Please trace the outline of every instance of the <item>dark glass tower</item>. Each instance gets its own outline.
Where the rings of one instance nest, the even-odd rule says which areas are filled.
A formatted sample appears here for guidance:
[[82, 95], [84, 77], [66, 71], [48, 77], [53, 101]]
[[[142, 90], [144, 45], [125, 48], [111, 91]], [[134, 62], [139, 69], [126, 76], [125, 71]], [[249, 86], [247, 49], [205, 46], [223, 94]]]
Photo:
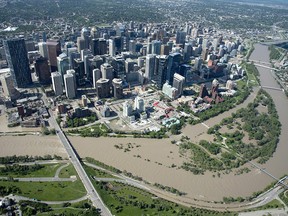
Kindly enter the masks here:
[[4, 41], [4, 47], [9, 68], [10, 68], [12, 77], [16, 87], [21, 88], [26, 87], [31, 84], [32, 84], [32, 79], [30, 70], [29, 65], [29, 61], [27, 56], [27, 52], [24, 39], [14, 38], [16, 39], [12, 39]]

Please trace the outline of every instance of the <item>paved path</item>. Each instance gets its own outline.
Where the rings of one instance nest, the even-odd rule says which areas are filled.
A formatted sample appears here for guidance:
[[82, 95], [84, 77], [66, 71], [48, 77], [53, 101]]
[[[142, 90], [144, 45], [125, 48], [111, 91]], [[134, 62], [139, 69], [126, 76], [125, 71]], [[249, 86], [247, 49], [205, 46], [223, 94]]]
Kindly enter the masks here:
[[88, 200], [88, 196], [86, 195], [78, 199], [73, 200], [61, 201], [42, 201], [29, 198], [23, 196], [13, 195], [9, 195], [5, 197], [10, 198], [16, 200], [18, 203], [21, 200], [26, 200], [35, 202], [44, 203], [51, 205], [56, 204], [61, 204], [69, 202], [70, 203], [75, 203], [86, 200], [87, 198]]

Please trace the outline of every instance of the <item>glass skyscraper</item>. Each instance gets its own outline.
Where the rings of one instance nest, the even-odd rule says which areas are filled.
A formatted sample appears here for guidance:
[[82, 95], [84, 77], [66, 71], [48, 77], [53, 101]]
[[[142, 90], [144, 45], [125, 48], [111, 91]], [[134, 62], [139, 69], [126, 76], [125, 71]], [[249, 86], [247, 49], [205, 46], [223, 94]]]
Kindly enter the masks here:
[[30, 70], [29, 65], [29, 61], [27, 56], [27, 52], [24, 39], [16, 38], [15, 39], [11, 39], [4, 41], [4, 47], [9, 68], [10, 68], [12, 77], [16, 87], [21, 88], [26, 87], [31, 84], [32, 84], [32, 79]]

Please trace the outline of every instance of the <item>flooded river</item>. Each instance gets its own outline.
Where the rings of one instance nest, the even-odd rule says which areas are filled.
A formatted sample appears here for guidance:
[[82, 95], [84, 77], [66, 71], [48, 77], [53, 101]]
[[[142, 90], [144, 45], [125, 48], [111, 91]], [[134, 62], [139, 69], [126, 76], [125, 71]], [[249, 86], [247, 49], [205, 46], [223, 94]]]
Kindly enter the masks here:
[[[198, 199], [208, 201], [222, 201], [223, 196], [244, 197], [249, 196], [256, 191], [262, 190], [270, 183], [275, 180], [258, 170], [250, 167], [252, 172], [236, 176], [232, 173], [228, 174], [221, 174], [220, 178], [214, 173], [208, 172], [204, 175], [194, 175], [181, 169], [171, 168], [172, 164], [179, 166], [183, 162], [183, 158], [179, 157], [178, 147], [171, 144], [171, 139], [160, 140], [127, 138], [107, 138], [103, 137], [98, 139], [91, 138], [69, 137], [71, 141], [79, 154], [83, 157], [89, 156], [122, 170], [126, 170], [152, 183], [158, 183], [176, 188], [187, 193], [185, 197], [178, 198], [186, 202], [195, 203], [194, 199]], [[272, 90], [267, 89], [267, 92], [272, 96], [279, 114], [282, 125], [282, 131], [278, 148], [273, 156], [263, 167], [277, 177], [279, 177], [288, 172], [288, 141], [288, 100], [282, 91]], [[269, 56], [268, 47], [260, 45], [256, 45], [255, 50], [252, 54], [251, 59], [259, 60], [269, 62]], [[266, 86], [279, 87], [271, 75], [270, 70], [259, 67], [260, 77], [262, 84]], [[231, 111], [227, 112], [205, 122], [210, 126], [220, 122], [223, 118], [228, 116], [238, 108], [246, 106], [256, 96], [252, 94], [245, 103], [240, 105]], [[206, 130], [205, 125], [200, 124], [196, 126], [187, 126], [183, 131], [184, 135], [188, 135], [193, 140], [195, 134], [203, 133], [204, 139]], [[117, 149], [114, 145], [126, 144], [133, 143], [140, 146], [127, 151]]]

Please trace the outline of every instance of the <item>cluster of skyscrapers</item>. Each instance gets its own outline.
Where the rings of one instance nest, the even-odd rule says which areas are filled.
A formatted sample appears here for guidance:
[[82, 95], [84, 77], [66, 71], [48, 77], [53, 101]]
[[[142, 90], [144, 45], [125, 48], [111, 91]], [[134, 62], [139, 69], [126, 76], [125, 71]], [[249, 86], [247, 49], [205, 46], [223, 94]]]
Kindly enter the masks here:
[[[188, 23], [184, 29], [169, 30], [166, 26], [156, 25], [152, 26], [140, 24], [126, 26], [118, 24], [111, 28], [95, 29], [84, 28], [79, 32], [74, 33], [74, 40], [70, 41], [56, 40], [48, 40], [44, 37], [37, 43], [21, 38], [9, 39], [4, 42], [4, 48], [12, 79], [16, 87], [20, 88], [27, 87], [32, 84], [31, 69], [35, 70], [35, 75], [40, 83], [44, 85], [51, 85], [56, 96], [66, 93], [67, 98], [75, 98], [77, 94], [77, 88], [93, 86], [99, 98], [113, 97], [118, 98], [123, 98], [123, 87], [135, 83], [143, 85], [153, 83], [158, 89], [162, 89], [165, 94], [171, 98], [176, 98], [182, 95], [184, 85], [191, 71], [199, 71], [206, 60], [211, 67], [217, 68], [218, 72], [222, 68], [218, 65], [226, 62], [228, 55], [233, 55], [244, 48], [239, 41], [223, 41], [223, 37], [212, 38], [206, 37], [204, 33], [209, 30], [201, 29]], [[190, 65], [192, 59], [194, 63], [194, 68]]]

